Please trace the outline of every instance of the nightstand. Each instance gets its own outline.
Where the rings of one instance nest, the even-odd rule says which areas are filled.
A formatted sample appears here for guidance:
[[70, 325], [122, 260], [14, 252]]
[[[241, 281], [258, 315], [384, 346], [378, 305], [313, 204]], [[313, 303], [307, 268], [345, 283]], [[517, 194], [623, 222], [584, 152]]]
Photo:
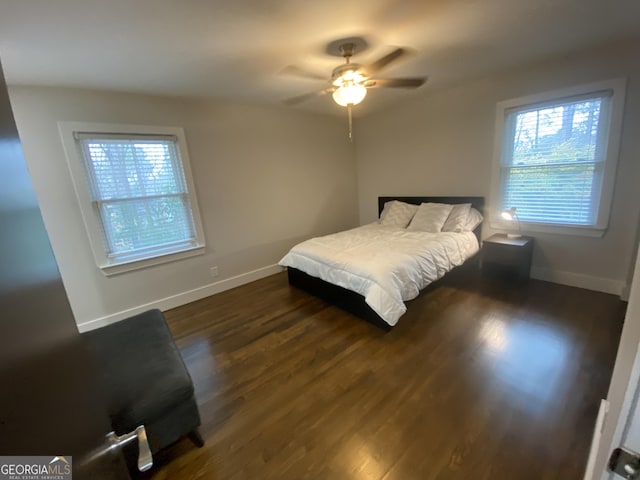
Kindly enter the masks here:
[[481, 252], [481, 266], [483, 275], [494, 277], [513, 279], [521, 281], [528, 280], [530, 272], [533, 247], [533, 238], [524, 236], [517, 238], [510, 238], [505, 234], [495, 234], [484, 240]]

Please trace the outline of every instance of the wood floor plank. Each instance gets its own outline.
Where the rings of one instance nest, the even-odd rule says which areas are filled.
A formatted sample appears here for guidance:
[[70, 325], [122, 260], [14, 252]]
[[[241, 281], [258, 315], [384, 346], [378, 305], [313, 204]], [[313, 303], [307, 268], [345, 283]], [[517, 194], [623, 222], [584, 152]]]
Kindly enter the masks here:
[[167, 320], [193, 378], [203, 423], [201, 430], [206, 443], [200, 450], [184, 439], [160, 454], [149, 477], [160, 479], [191, 478], [226, 479], [367, 479], [371, 480], [452, 479], [582, 479], [599, 400], [606, 395], [622, 325], [625, 304], [610, 295], [536, 281], [523, 285], [492, 284], [481, 279], [461, 279], [444, 283], [409, 303], [408, 312], [391, 332], [385, 332], [289, 285], [283, 273], [166, 312]]

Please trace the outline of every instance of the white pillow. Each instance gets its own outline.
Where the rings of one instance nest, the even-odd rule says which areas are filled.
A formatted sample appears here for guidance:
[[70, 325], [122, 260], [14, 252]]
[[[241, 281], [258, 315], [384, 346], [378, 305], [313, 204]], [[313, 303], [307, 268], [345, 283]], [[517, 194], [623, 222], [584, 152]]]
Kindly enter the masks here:
[[436, 203], [422, 203], [419, 207], [410, 224], [407, 229], [411, 231], [421, 231], [433, 233], [437, 233], [440, 232], [444, 224], [452, 209], [452, 205]]
[[481, 224], [483, 220], [483, 216], [477, 209], [471, 208], [469, 212], [468, 218], [466, 224], [461, 231], [473, 231]]
[[465, 225], [466, 225], [471, 207], [471, 203], [467, 203], [463, 204], [458, 204], [452, 205], [452, 209], [449, 215], [442, 228], [442, 232], [462, 232]]
[[402, 228], [406, 228], [418, 209], [418, 206], [395, 200], [385, 203], [383, 210], [380, 217], [379, 223], [388, 226], [393, 226]]

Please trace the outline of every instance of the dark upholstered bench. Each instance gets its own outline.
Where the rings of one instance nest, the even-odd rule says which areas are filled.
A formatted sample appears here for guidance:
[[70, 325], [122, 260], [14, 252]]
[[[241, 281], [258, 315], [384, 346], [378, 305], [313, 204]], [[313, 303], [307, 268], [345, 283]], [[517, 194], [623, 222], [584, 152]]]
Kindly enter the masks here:
[[158, 310], [151, 310], [101, 328], [83, 333], [89, 348], [96, 356], [100, 384], [106, 397], [108, 411], [115, 433], [121, 435], [130, 432], [140, 425], [145, 425], [150, 447], [153, 453], [173, 443], [187, 434], [198, 447], [204, 443], [197, 429], [201, 422], [194, 394], [193, 383], [167, 325], [163, 314]]

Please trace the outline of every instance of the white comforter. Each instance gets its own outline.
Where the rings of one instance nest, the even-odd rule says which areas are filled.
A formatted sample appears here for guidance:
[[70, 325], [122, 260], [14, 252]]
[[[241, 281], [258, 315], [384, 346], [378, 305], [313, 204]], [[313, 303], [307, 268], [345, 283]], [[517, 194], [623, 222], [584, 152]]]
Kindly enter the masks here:
[[437, 234], [411, 231], [401, 228], [384, 226], [375, 223], [327, 236], [310, 239], [295, 246], [278, 264], [296, 268], [310, 275], [361, 294], [367, 304], [392, 327], [406, 311], [405, 301], [415, 298], [423, 288], [466, 260], [478, 251], [479, 247], [475, 235], [471, 232], [460, 233], [444, 232]]

